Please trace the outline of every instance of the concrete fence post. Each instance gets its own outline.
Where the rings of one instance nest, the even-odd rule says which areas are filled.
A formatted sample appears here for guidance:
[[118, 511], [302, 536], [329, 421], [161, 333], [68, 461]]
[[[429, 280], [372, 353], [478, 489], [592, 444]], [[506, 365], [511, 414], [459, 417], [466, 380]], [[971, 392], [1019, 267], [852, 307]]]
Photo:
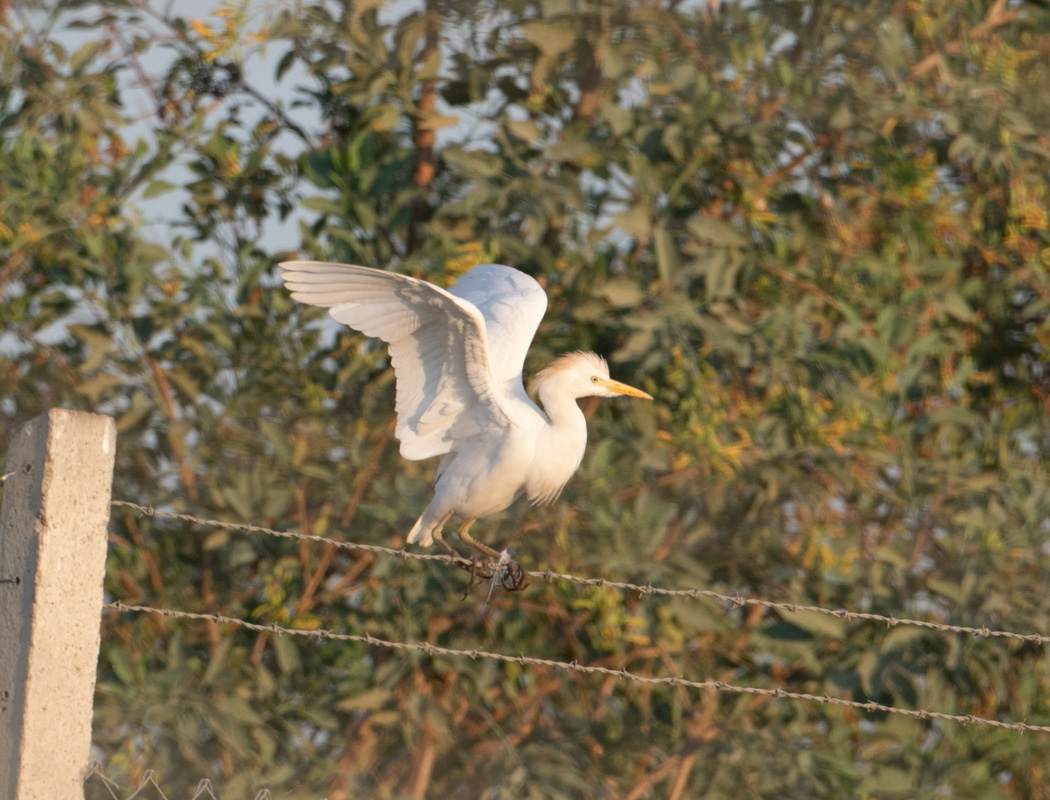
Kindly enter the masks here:
[[114, 421], [106, 416], [56, 409], [25, 424], [10, 440], [0, 509], [0, 799], [35, 800], [83, 797], [83, 776], [88, 765], [94, 688], [99, 648], [104, 573], [116, 437]]

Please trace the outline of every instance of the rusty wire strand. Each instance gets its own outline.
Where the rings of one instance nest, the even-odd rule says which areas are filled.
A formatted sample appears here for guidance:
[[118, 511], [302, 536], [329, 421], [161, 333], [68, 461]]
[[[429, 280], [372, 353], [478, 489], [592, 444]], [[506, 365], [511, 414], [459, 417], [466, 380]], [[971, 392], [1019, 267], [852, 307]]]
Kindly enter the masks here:
[[406, 651], [419, 651], [429, 656], [465, 657], [474, 660], [479, 658], [521, 665], [541, 666], [584, 674], [600, 674], [644, 684], [709, 689], [727, 693], [746, 694], [840, 706], [862, 711], [895, 714], [926, 720], [936, 719], [967, 724], [976, 724], [1012, 730], [1022, 734], [1027, 731], [1050, 733], [1050, 725], [1032, 725], [1024, 721], [1012, 723], [968, 714], [964, 715], [918, 709], [907, 709], [874, 702], [861, 702], [834, 697], [776, 689], [741, 686], [713, 680], [697, 681], [678, 676], [650, 677], [630, 672], [624, 668], [619, 669], [520, 655], [516, 656], [476, 649], [464, 650], [443, 647], [427, 642], [407, 643], [378, 638], [369, 634], [348, 634], [322, 629], [292, 629], [273, 624], [258, 624], [220, 614], [197, 613], [148, 606], [130, 605], [117, 601], [104, 603], [105, 607], [120, 613], [139, 612], [174, 618], [209, 621], [269, 634], [297, 636], [320, 640], [349, 641], [390, 649]]
[[[706, 589], [676, 589], [561, 573], [549, 569], [545, 571], [527, 571], [527, 576], [548, 582], [563, 581], [579, 585], [632, 591], [647, 595], [714, 599], [736, 608], [755, 606], [787, 613], [812, 612], [847, 621], [877, 622], [888, 627], [907, 626], [984, 638], [1000, 638], [1039, 644], [1050, 644], [1050, 635], [1035, 633], [1023, 633], [883, 615], [874, 613], [774, 601], [759, 598], [725, 594]], [[177, 519], [201, 526], [207, 526], [249, 533], [261, 533], [282, 538], [323, 543], [344, 549], [376, 553], [412, 560], [436, 561], [451, 565], [471, 566], [472, 561], [461, 556], [416, 553], [401, 549], [331, 539], [320, 536], [291, 531], [280, 531], [256, 525], [198, 518], [191, 515], [161, 511], [129, 501], [112, 501], [112, 506], [130, 508], [148, 516]]]

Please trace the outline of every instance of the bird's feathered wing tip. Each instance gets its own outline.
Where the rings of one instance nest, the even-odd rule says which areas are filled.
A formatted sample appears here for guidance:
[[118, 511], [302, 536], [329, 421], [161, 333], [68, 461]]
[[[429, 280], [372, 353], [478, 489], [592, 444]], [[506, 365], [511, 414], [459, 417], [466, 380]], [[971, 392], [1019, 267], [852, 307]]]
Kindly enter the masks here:
[[315, 306], [330, 308], [346, 303], [374, 302], [378, 300], [393, 299], [389, 296], [400, 287], [416, 283], [415, 279], [395, 273], [354, 265], [347, 265], [331, 262], [299, 261], [280, 262], [281, 273], [280, 278], [295, 300]]

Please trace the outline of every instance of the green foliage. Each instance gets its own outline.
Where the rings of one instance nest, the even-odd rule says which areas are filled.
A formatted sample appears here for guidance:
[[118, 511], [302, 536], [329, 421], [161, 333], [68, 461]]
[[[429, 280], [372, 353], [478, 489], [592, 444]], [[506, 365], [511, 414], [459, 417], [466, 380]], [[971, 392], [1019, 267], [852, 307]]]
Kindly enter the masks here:
[[[654, 404], [607, 404], [593, 415], [590, 453], [560, 502], [550, 508], [515, 507], [474, 532], [488, 543], [511, 546], [524, 565], [668, 586], [722, 588], [785, 601], [1050, 633], [1048, 453], [1050, 14], [1042, 3], [807, 0], [711, 4], [440, 1], [396, 19], [377, 2], [304, 3], [275, 13], [264, 31], [245, 5], [206, 21], [160, 17], [121, 3], [0, 17], [0, 424], [7, 430], [55, 405], [114, 414], [120, 439], [114, 495], [196, 514], [398, 546], [427, 499], [433, 465], [403, 462], [392, 439], [393, 378], [383, 349], [292, 302], [275, 284], [275, 262], [292, 254], [398, 269], [444, 284], [478, 261], [508, 262], [543, 280], [552, 302], [527, 366], [582, 347], [610, 355], [614, 373], [653, 392]], [[263, 785], [288, 797], [823, 797], [1037, 797], [1050, 793], [1047, 738], [741, 696], [711, 695], [504, 666], [107, 615], [97, 689], [95, 740], [111, 771], [135, 779], [150, 767], [181, 792], [210, 776], [224, 797], [251, 797]], [[834, 620], [548, 584], [519, 595], [461, 596], [468, 576], [441, 567], [169, 524], [116, 511], [105, 587], [113, 598], [260, 621], [535, 656], [1050, 725], [1050, 667], [1045, 648]], [[141, 73], [156, 107], [146, 137], [135, 144], [127, 75]], [[57, 30], [78, 18], [93, 40], [68, 53]], [[253, 52], [262, 42], [275, 55], [279, 103]], [[300, 229], [279, 251], [267, 231], [292, 219]], [[164, 75], [145, 75], [143, 53], [169, 53]], [[144, 227], [140, 217], [164, 201], [166, 228]]]

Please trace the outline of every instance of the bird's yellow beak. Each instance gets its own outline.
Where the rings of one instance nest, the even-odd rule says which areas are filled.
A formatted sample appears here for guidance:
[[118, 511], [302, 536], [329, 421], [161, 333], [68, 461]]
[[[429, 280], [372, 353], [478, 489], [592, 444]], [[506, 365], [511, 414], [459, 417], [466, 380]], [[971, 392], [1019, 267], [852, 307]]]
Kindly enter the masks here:
[[633, 397], [652, 400], [652, 396], [643, 391], [623, 383], [609, 379], [598, 379], [597, 384], [608, 390], [617, 394]]

